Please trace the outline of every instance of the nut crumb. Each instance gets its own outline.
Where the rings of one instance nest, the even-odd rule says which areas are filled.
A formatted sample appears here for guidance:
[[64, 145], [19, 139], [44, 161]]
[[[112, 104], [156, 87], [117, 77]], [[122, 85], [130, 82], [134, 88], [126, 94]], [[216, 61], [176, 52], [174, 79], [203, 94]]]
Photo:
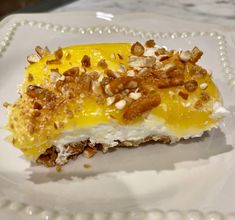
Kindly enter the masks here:
[[143, 96], [137, 100], [131, 103], [128, 107], [123, 116], [124, 119], [128, 121], [132, 120], [140, 116], [144, 113], [158, 106], [161, 102], [161, 100], [160, 95], [155, 93], [156, 94], [150, 94], [146, 96]]
[[186, 62], [190, 60], [191, 58], [191, 52], [189, 51], [181, 51], [179, 55], [180, 60], [184, 62]]
[[56, 169], [57, 172], [61, 172], [62, 170], [62, 168], [59, 164], [58, 166], [57, 164]]
[[27, 56], [27, 61], [31, 64], [32, 64], [36, 63], [40, 61], [40, 56], [36, 54], [32, 54], [32, 55]]
[[91, 66], [90, 57], [86, 55], [84, 55], [81, 61], [83, 67], [88, 68]]
[[117, 54], [120, 60], [123, 60], [123, 56], [119, 53]]
[[148, 48], [153, 48], [155, 45], [155, 41], [153, 40], [149, 40], [145, 42], [145, 46]]
[[106, 59], [101, 59], [97, 64], [97, 66], [103, 68], [104, 69], [108, 67], [108, 65], [105, 60]]
[[3, 107], [7, 108], [11, 105], [9, 103], [5, 102], [3, 103]]
[[87, 169], [91, 167], [91, 165], [89, 164], [84, 164], [83, 167]]
[[177, 94], [180, 96], [185, 100], [187, 100], [189, 95], [188, 94], [181, 91]]
[[142, 56], [143, 55], [145, 50], [143, 46], [140, 42], [138, 42], [134, 43], [131, 47], [131, 53], [136, 56]]
[[202, 83], [201, 85], [200, 83], [200, 87], [203, 91], [204, 90], [208, 87], [208, 84], [206, 83]]
[[126, 100], [122, 99], [124, 100], [121, 100], [115, 103], [115, 107], [120, 110], [124, 108], [126, 105]]
[[198, 84], [196, 80], [190, 80], [186, 82], [185, 82], [184, 86], [185, 88], [188, 92], [192, 92], [196, 90], [198, 86]]
[[29, 73], [27, 78], [28, 80], [28, 82], [32, 82], [34, 79], [33, 75], [30, 73]]
[[203, 53], [198, 47], [194, 47], [191, 52], [191, 61], [192, 63], [196, 63], [201, 57], [203, 54]]
[[56, 50], [54, 54], [55, 54], [56, 61], [57, 60], [58, 60], [62, 59], [63, 55], [63, 51], [62, 48], [58, 48], [58, 50]]

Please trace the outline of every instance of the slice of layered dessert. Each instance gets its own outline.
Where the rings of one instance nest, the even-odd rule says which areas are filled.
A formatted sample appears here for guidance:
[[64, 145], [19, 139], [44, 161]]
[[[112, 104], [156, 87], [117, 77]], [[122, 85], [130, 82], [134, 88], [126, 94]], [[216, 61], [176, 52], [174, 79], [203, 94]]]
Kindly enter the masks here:
[[174, 143], [182, 139], [201, 136], [205, 132], [216, 126], [222, 117], [222, 113], [226, 111], [222, 106], [221, 96], [211, 77], [211, 73], [197, 64], [203, 53], [199, 48], [195, 47], [189, 51], [167, 50], [161, 47], [156, 46], [152, 39], [142, 44], [138, 42], [133, 44], [127, 43], [94, 44], [73, 46], [65, 48], [60, 48], [53, 53], [47, 48], [36, 47], [37, 53], [28, 57], [30, 65], [26, 68], [24, 81], [20, 89], [20, 98], [13, 104], [8, 106], [9, 119], [7, 127], [11, 132], [10, 141], [23, 152], [26, 158], [49, 167], [59, 165], [63, 165], [80, 154], [90, 157], [99, 149], [105, 152], [114, 147], [121, 146], [132, 147], [151, 140], [167, 143]]

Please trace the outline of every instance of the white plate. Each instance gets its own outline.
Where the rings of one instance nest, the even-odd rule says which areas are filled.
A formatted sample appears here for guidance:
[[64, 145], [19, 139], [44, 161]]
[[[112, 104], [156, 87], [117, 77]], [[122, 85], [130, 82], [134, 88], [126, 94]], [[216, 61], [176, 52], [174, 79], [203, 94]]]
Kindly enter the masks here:
[[[98, 13], [49, 14], [17, 15], [6, 18], [0, 25], [0, 70], [0, 102], [12, 102], [17, 98], [16, 87], [23, 80], [23, 71], [26, 64], [26, 55], [31, 54], [35, 45], [46, 45], [53, 50], [57, 48], [73, 44], [108, 42], [130, 42], [154, 38], [158, 44], [177, 49], [188, 49], [196, 45], [205, 52], [201, 62], [204, 67], [213, 70], [213, 77], [220, 89], [226, 106], [231, 112], [218, 129], [213, 130], [203, 137], [182, 142], [170, 147], [166, 145], [156, 143], [133, 149], [118, 149], [114, 152], [105, 154], [99, 153], [92, 159], [80, 158], [64, 167], [63, 172], [58, 174], [54, 169], [33, 166], [25, 160], [20, 152], [4, 140], [8, 133], [2, 128], [6, 120], [6, 112], [1, 109], [0, 114], [1, 129], [0, 134], [0, 199], [1, 215], [13, 219], [27, 219], [26, 214], [32, 215], [36, 218], [50, 219], [56, 216], [62, 219], [94, 219], [164, 219], [199, 219], [215, 219], [235, 217], [227, 213], [235, 212], [235, 155], [234, 151], [235, 141], [235, 110], [234, 91], [230, 88], [235, 86], [233, 64], [230, 62], [235, 55], [234, 31], [221, 27], [178, 21], [165, 17], [147, 14], [133, 14], [118, 16]], [[84, 162], [92, 165], [90, 169], [83, 169]]]

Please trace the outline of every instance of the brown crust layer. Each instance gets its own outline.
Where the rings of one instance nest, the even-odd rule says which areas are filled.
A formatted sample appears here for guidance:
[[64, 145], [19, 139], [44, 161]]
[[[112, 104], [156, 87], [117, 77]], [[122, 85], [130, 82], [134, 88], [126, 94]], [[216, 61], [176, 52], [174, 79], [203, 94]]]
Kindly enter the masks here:
[[[70, 143], [63, 146], [66, 151], [67, 155], [64, 161], [59, 163], [58, 164], [57, 160], [59, 156], [59, 149], [57, 149], [54, 145], [47, 149], [44, 153], [40, 155], [36, 161], [37, 164], [43, 165], [48, 167], [61, 166], [62, 166], [68, 163], [70, 159], [75, 160], [80, 154], [85, 153], [87, 154], [86, 150], [92, 148], [95, 152], [97, 148], [98, 149], [104, 152], [106, 152], [110, 147], [102, 145], [103, 144], [92, 144], [92, 146], [88, 140], [87, 141], [83, 141], [74, 143]], [[151, 136], [135, 141], [119, 141], [119, 144], [115, 147], [136, 147], [140, 145], [141, 144], [146, 143], [150, 141], [154, 141], [166, 144], [169, 144], [175, 142], [175, 140], [173, 140], [168, 136]], [[92, 152], [92, 157], [96, 153]], [[87, 157], [91, 157], [91, 156], [87, 155], [85, 156]]]

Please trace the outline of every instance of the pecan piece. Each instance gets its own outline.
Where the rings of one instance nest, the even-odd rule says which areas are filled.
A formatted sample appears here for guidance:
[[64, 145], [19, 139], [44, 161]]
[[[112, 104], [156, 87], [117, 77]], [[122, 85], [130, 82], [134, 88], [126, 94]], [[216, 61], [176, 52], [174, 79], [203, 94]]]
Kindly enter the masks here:
[[104, 74], [108, 76], [109, 78], [114, 79], [120, 77], [120, 74], [117, 72], [115, 72], [109, 69], [105, 69], [107, 70], [104, 70]]
[[33, 104], [33, 108], [39, 110], [43, 109], [42, 108], [42, 105], [40, 103], [36, 102]]
[[28, 80], [28, 82], [32, 82], [34, 79], [33, 75], [30, 73], [29, 73], [27, 78]]
[[155, 94], [148, 94], [150, 95], [140, 97], [139, 99], [135, 101], [130, 104], [125, 112], [124, 111], [123, 117], [124, 119], [129, 121], [134, 119], [140, 116], [144, 113], [156, 107], [161, 103], [161, 99], [159, 94], [153, 93]]
[[199, 48], [195, 47], [194, 47], [191, 52], [191, 61], [192, 63], [196, 63], [201, 57], [203, 54], [203, 53]]
[[153, 48], [155, 45], [155, 41], [153, 40], [149, 40], [145, 42], [145, 46], [149, 48]]
[[50, 49], [49, 51], [48, 47], [43, 48], [39, 46], [36, 46], [35, 50], [40, 57], [42, 58], [50, 54]]
[[207, 75], [207, 71], [203, 68], [199, 66], [193, 66], [190, 70], [190, 75], [191, 75], [195, 78], [201, 78]]
[[168, 54], [167, 50], [164, 48], [158, 48], [155, 52], [155, 54], [156, 56]]
[[106, 59], [101, 59], [97, 64], [97, 66], [103, 68], [104, 69], [108, 67], [108, 65], [105, 60]]
[[165, 78], [167, 79], [162, 79], [158, 81], [158, 88], [162, 89], [167, 88], [178, 86], [182, 86], [184, 83], [184, 79], [180, 78]]
[[191, 58], [191, 52], [189, 51], [182, 51], [181, 53], [180, 51], [179, 57], [181, 61], [186, 62], [190, 60]]
[[83, 67], [88, 68], [91, 66], [90, 57], [86, 55], [84, 55], [81, 61]]
[[152, 67], [154, 66], [156, 61], [156, 57], [150, 56], [141, 57], [135, 56], [130, 56], [128, 62], [129, 66], [133, 68], [140, 67]]
[[122, 76], [118, 78], [116, 78], [109, 83], [109, 88], [111, 92], [111, 93], [116, 94], [124, 90], [125, 89], [135, 89], [139, 86], [138, 85], [139, 82], [137, 78], [128, 76]]
[[71, 77], [75, 76], [78, 76], [80, 71], [79, 67], [74, 67], [69, 69], [62, 74], [65, 76], [73, 76]]
[[54, 54], [55, 54], [55, 56], [56, 60], [60, 60], [63, 56], [63, 52], [62, 48], [58, 48], [58, 50], [56, 50]]
[[202, 91], [200, 96], [200, 100], [201, 100], [206, 103], [207, 102], [210, 100], [210, 97], [208, 93], [204, 91]]
[[131, 47], [131, 53], [136, 56], [142, 56], [143, 55], [145, 50], [142, 44], [138, 42], [134, 43]]
[[61, 64], [61, 61], [56, 59], [52, 59], [54, 60], [47, 60], [46, 63], [48, 65], [56, 65]]
[[36, 54], [32, 54], [32, 55], [27, 56], [27, 61], [31, 64], [36, 63], [40, 61], [40, 57]]
[[198, 86], [198, 84], [196, 80], [190, 80], [186, 82], [185, 82], [184, 86], [185, 88], [188, 92], [192, 92], [196, 90]]
[[26, 94], [30, 97], [33, 98], [39, 97], [43, 92], [43, 88], [40, 87], [35, 85], [29, 85], [27, 88]]
[[184, 99], [187, 100], [189, 95], [188, 94], [181, 91], [177, 94], [180, 96]]

